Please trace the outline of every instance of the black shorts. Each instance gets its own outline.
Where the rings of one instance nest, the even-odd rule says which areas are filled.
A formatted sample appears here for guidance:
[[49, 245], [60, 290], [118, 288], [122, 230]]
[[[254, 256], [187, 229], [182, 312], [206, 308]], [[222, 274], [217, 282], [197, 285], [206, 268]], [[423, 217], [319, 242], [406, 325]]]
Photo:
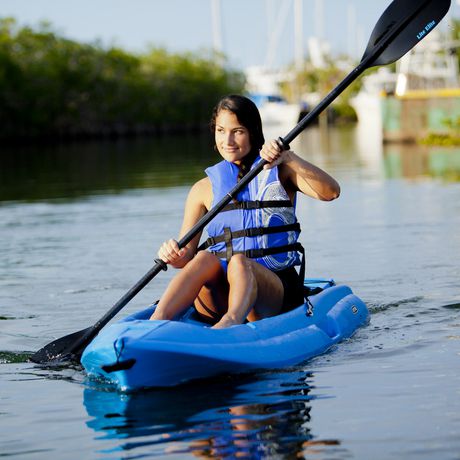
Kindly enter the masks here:
[[290, 267], [280, 271], [274, 272], [280, 279], [283, 285], [284, 291], [283, 303], [282, 307], [281, 312], [286, 312], [298, 306], [303, 304], [305, 302], [304, 295], [304, 280], [302, 280], [294, 267]]

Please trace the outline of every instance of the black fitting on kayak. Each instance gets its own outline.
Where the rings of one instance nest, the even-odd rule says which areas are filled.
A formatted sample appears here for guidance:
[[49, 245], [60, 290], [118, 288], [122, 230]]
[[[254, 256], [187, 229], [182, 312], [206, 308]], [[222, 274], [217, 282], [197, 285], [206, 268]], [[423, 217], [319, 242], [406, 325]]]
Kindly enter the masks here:
[[101, 366], [101, 369], [107, 373], [110, 373], [122, 370], [128, 370], [133, 367], [136, 362], [136, 358], [131, 358], [121, 361], [120, 359], [125, 345], [125, 341], [123, 337], [122, 338], [115, 340], [113, 344], [116, 357], [116, 362], [112, 364], [109, 364]]
[[166, 263], [162, 260], [158, 258], [154, 260], [156, 263], [156, 264], [160, 265], [161, 269], [165, 271], [167, 271], [167, 267], [168, 268]]
[[133, 367], [133, 366], [136, 362], [136, 359], [132, 358], [124, 361], [118, 361], [113, 364], [105, 365], [100, 367], [107, 373], [110, 373], [122, 370], [127, 370]]

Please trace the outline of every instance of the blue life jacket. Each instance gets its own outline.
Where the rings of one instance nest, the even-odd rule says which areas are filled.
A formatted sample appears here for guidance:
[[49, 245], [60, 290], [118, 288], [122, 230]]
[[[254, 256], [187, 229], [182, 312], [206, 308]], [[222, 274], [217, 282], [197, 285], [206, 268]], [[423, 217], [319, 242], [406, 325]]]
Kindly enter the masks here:
[[[214, 253], [222, 260], [222, 264], [225, 268], [233, 254], [243, 254], [255, 260], [272, 271], [279, 271], [301, 263], [299, 253], [303, 253], [303, 247], [297, 242], [300, 231], [300, 227], [295, 214], [295, 208], [280, 181], [278, 175], [278, 168], [263, 170], [238, 194], [235, 201], [227, 205], [209, 224], [207, 230], [209, 238], [198, 249], [206, 249]], [[226, 196], [228, 191], [234, 187], [237, 182], [239, 170], [238, 166], [225, 160], [205, 170], [211, 182], [213, 193], [213, 206]], [[258, 156], [251, 169], [261, 160]]]

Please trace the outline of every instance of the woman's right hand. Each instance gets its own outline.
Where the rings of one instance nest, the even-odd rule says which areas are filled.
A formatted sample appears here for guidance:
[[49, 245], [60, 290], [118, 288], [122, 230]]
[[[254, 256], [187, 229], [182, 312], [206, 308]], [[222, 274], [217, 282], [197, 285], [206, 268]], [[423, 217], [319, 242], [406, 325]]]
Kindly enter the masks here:
[[164, 242], [160, 248], [158, 252], [158, 257], [166, 263], [171, 265], [174, 267], [181, 267], [185, 265], [184, 260], [187, 254], [187, 248], [179, 248], [177, 241], [173, 239]]

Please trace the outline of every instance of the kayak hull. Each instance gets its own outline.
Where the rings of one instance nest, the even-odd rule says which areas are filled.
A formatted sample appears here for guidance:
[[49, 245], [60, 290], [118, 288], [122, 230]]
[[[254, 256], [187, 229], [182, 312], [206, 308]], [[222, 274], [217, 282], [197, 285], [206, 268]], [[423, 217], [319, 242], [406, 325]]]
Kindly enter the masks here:
[[322, 289], [319, 293], [308, 296], [307, 302], [291, 311], [277, 316], [224, 329], [213, 329], [198, 320], [192, 308], [176, 321], [148, 321], [154, 307], [141, 311], [103, 329], [84, 351], [81, 361], [88, 375], [110, 381], [121, 391], [131, 391], [143, 388], [173, 386], [193, 379], [209, 377], [224, 373], [237, 373], [260, 369], [273, 369], [297, 364], [323, 353], [336, 343], [352, 335], [359, 327], [368, 323], [369, 313], [365, 303], [355, 295], [348, 286], [337, 286], [331, 281], [305, 281], [310, 287]]

